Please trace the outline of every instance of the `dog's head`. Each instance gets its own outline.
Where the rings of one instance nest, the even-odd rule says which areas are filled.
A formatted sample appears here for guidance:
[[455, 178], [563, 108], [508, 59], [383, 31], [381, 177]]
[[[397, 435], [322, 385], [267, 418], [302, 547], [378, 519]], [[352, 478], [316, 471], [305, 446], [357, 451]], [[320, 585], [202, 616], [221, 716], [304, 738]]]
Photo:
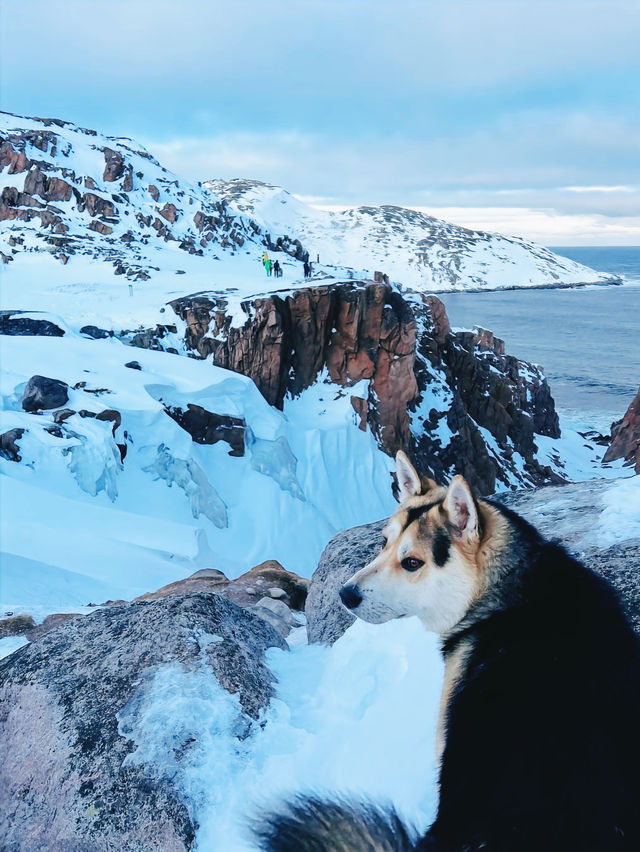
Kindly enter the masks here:
[[400, 508], [387, 522], [382, 532], [381, 551], [371, 562], [352, 576], [339, 591], [343, 604], [357, 616], [370, 623], [381, 623], [394, 618], [417, 615], [429, 629], [442, 634], [449, 632], [464, 616], [483, 590], [484, 578], [480, 553], [485, 525], [480, 507], [465, 479], [456, 475], [448, 487], [439, 487], [432, 480], [421, 478], [405, 454], [399, 451], [396, 458]]

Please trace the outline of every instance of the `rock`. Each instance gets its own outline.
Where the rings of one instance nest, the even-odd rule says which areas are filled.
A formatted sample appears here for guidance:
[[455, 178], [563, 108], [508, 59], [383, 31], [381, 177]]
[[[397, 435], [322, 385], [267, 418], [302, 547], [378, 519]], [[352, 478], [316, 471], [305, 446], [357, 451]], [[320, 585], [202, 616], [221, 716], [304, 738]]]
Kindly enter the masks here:
[[104, 222], [98, 220], [94, 220], [89, 223], [89, 229], [104, 235], [112, 234], [113, 228]]
[[26, 430], [23, 428], [14, 428], [0, 435], [0, 457], [4, 458], [10, 461], [20, 462], [22, 458], [19, 452], [18, 442], [23, 436]]
[[25, 411], [32, 412], [40, 410], [58, 408], [68, 402], [68, 385], [62, 381], [44, 376], [34, 375], [28, 381], [22, 399], [22, 407]]
[[136, 598], [135, 601], [152, 600], [172, 595], [184, 595], [199, 592], [221, 592], [230, 582], [223, 572], [216, 569], [202, 569], [184, 579], [168, 584], [151, 593], [146, 593]]
[[264, 619], [276, 630], [284, 640], [293, 628], [300, 626], [300, 622], [298, 622], [287, 605], [282, 600], [275, 600], [270, 597], [264, 597], [258, 601], [251, 611]]
[[76, 414], [75, 410], [67, 408], [63, 408], [65, 409], [60, 409], [54, 412], [53, 419], [56, 424], [61, 424], [65, 422], [68, 418]]
[[640, 387], [623, 418], [612, 425], [611, 434], [612, 439], [603, 459], [603, 464], [622, 458], [628, 463], [634, 465], [635, 473], [640, 473]]
[[148, 187], [148, 191], [151, 196], [156, 203], [159, 199], [159, 191], [158, 189], [155, 185], [151, 184]]
[[35, 623], [31, 615], [20, 614], [0, 619], [0, 639], [12, 636], [17, 636], [26, 635], [35, 628]]
[[[551, 486], [508, 493], [502, 492], [493, 498], [515, 510], [536, 527], [545, 537], [558, 539], [586, 564], [600, 573], [618, 589], [633, 625], [640, 633], [640, 541], [633, 539], [605, 548], [598, 547], [596, 530], [602, 507], [601, 498], [614, 484], [608, 479], [558, 486]], [[338, 590], [350, 576], [370, 561], [380, 551], [382, 521], [340, 532], [328, 544], [312, 577], [305, 609], [309, 641], [332, 645], [356, 619], [340, 604]]]
[[160, 215], [168, 221], [172, 223], [175, 223], [178, 217], [177, 207], [171, 203], [166, 203], [163, 208], [159, 210]]
[[44, 620], [39, 624], [35, 625], [26, 635], [29, 641], [35, 641], [51, 631], [56, 629], [71, 620], [80, 617], [77, 613], [57, 613], [46, 616]]
[[195, 443], [210, 445], [222, 441], [228, 442], [230, 449], [229, 456], [244, 456], [246, 424], [244, 419], [226, 415], [219, 415], [208, 411], [199, 405], [187, 404], [187, 411], [176, 407], [164, 406], [167, 414], [189, 433]]
[[311, 579], [305, 609], [309, 642], [333, 644], [355, 620], [355, 616], [351, 615], [342, 605], [338, 596], [339, 590], [346, 580], [358, 570], [366, 565], [381, 549], [381, 531], [386, 521], [382, 520], [375, 523], [350, 529], [340, 533], [330, 540], [322, 554], [317, 568]]
[[32, 317], [21, 316], [25, 312], [19, 311], [0, 311], [0, 334], [18, 336], [54, 336], [59, 337], [64, 336], [65, 331], [51, 321], [42, 319], [35, 319]]
[[124, 158], [120, 153], [110, 148], [106, 147], [104, 149], [105, 163], [105, 169], [103, 175], [103, 180], [110, 182], [118, 180], [122, 175], [124, 171]]
[[131, 369], [138, 370], [143, 370], [139, 362], [135, 361], [126, 362], [124, 366]]
[[114, 333], [113, 331], [100, 328], [94, 325], [86, 325], [80, 328], [80, 333], [85, 335], [93, 339], [103, 339], [113, 337]]
[[308, 580], [288, 571], [276, 560], [269, 560], [256, 566], [226, 586], [223, 593], [227, 597], [242, 606], [255, 606], [261, 598], [272, 597], [273, 588], [281, 589], [284, 593], [279, 600], [294, 610], [304, 610], [309, 584]]
[[[119, 730], [118, 715], [143, 693], [155, 674], [173, 664], [189, 671], [210, 670], [225, 689], [238, 696], [243, 715], [238, 719], [238, 731], [246, 733], [273, 693], [273, 678], [263, 659], [268, 647], [285, 648], [283, 640], [267, 622], [218, 595], [202, 593], [110, 607], [70, 621], [0, 661], [0, 834], [6, 849], [115, 850], [187, 850], [193, 847], [196, 827], [181, 793], [169, 775], [126, 760], [135, 747]], [[176, 740], [177, 754], [191, 746], [187, 729], [183, 742]]]

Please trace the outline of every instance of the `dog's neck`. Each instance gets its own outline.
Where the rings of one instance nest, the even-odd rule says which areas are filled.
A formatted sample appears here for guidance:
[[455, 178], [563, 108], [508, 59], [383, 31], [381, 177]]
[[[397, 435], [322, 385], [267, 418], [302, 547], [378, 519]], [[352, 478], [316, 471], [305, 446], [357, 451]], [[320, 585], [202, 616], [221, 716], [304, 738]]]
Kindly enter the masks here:
[[478, 594], [461, 620], [445, 634], [441, 634], [444, 658], [459, 645], [478, 625], [494, 615], [518, 603], [521, 598], [522, 569], [530, 563], [533, 546], [531, 541], [509, 519], [489, 503], [481, 500], [480, 505], [484, 521], [485, 535], [478, 551], [478, 569], [479, 575]]

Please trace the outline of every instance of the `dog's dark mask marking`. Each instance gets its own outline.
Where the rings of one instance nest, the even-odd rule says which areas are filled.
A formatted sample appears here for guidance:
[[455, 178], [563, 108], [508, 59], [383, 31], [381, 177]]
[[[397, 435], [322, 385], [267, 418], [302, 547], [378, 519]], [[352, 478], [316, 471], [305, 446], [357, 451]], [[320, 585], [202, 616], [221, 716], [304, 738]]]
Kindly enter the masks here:
[[442, 567], [447, 561], [449, 557], [450, 547], [450, 540], [446, 532], [442, 529], [438, 529], [433, 540], [432, 549], [433, 556], [435, 563], [438, 567]]
[[407, 521], [404, 528], [405, 529], [412, 523], [417, 520], [435, 506], [441, 505], [442, 501], [440, 500], [430, 503], [411, 508], [407, 510]]

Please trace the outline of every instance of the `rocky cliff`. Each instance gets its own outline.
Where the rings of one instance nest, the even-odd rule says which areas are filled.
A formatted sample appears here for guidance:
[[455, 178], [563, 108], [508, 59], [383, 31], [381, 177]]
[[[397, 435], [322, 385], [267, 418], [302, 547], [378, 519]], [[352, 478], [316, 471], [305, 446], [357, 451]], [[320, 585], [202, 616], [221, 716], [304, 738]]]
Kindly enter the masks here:
[[[383, 450], [391, 455], [401, 448], [413, 454], [424, 469], [439, 480], [460, 471], [483, 493], [492, 493], [499, 482], [508, 487], [519, 483], [536, 484], [561, 481], [562, 476], [538, 459], [535, 435], [559, 437], [560, 429], [549, 387], [540, 368], [505, 354], [504, 343], [485, 329], [452, 333], [443, 303], [437, 297], [402, 292], [384, 282], [356, 281], [277, 292], [242, 302], [245, 321], [240, 325], [229, 312], [226, 297], [199, 293], [170, 302], [174, 311], [186, 324], [185, 342], [190, 350], [218, 365], [251, 377], [269, 404], [281, 408], [286, 394], [296, 396], [321, 379], [347, 390], [359, 385], [350, 400], [362, 429], [369, 426]], [[362, 396], [361, 381], [367, 381], [367, 393]]]
[[611, 442], [603, 458], [603, 464], [619, 459], [624, 459], [629, 465], [633, 465], [636, 473], [640, 473], [640, 389], [639, 389], [623, 418], [612, 425], [611, 434]]

